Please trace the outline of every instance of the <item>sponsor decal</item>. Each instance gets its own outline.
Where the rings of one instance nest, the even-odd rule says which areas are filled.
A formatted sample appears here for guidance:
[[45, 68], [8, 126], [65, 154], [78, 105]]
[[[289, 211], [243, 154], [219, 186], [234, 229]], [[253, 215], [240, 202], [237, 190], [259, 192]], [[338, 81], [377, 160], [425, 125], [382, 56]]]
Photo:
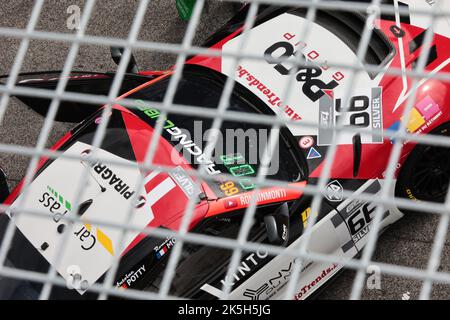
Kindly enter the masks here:
[[[82, 249], [88, 251], [92, 249], [96, 244], [98, 242], [107, 250], [109, 254], [114, 255], [114, 252], [112, 240], [98, 227], [93, 228], [91, 224], [86, 223], [78, 230], [73, 233], [79, 239], [81, 243], [80, 245]], [[92, 230], [95, 229], [95, 232]]]
[[[241, 66], [239, 66], [237, 70], [237, 76], [244, 79], [246, 81], [247, 87], [251, 88], [254, 87], [265, 96], [265, 100], [266, 104], [273, 108], [280, 108], [288, 118], [292, 119], [297, 121], [302, 119], [300, 115], [295, 112], [289, 105], [285, 105], [278, 95], [267, 87], [266, 85], [259, 80], [253, 75], [249, 73], [246, 69]], [[275, 110], [278, 111], [278, 109]]]
[[158, 260], [162, 258], [170, 249], [172, 249], [176, 241], [175, 238], [168, 238], [160, 245], [155, 247], [154, 249], [155, 255]]
[[[389, 131], [397, 132], [399, 130], [401, 123], [400, 121], [396, 121], [388, 128], [386, 129]], [[393, 144], [395, 141], [395, 139], [394, 138], [390, 138], [390, 142]]]
[[413, 108], [411, 111], [409, 119], [407, 126], [407, 130], [411, 133], [414, 133], [426, 123], [425, 121], [419, 112], [416, 108]]
[[238, 206], [238, 203], [236, 199], [232, 198], [233, 199], [227, 199], [224, 201], [224, 205], [225, 209], [229, 209], [234, 208]]
[[128, 288], [132, 286], [146, 271], [146, 269], [145, 265], [141, 265], [137, 270], [133, 270], [128, 273], [119, 281], [116, 284], [117, 287]]
[[[347, 213], [348, 218], [346, 220], [354, 244], [358, 243], [361, 240], [369, 233], [370, 229], [370, 224], [373, 220], [376, 208], [375, 204], [354, 200], [347, 208]], [[389, 211], [386, 211], [382, 219], [385, 219], [389, 215]]]
[[[420, 56], [419, 49], [423, 48], [426, 32], [431, 26], [434, 33], [450, 38], [450, 17], [436, 17], [433, 21], [432, 27], [430, 23], [430, 19], [427, 19], [428, 14], [420, 14], [414, 13], [415, 10], [428, 12], [432, 10], [432, 6], [438, 3], [434, 0], [424, 0], [420, 1], [416, 0], [392, 0], [398, 5], [394, 7], [396, 11], [396, 23], [399, 28], [401, 27], [401, 22], [405, 22], [403, 18], [407, 18], [407, 23], [420, 28], [424, 30], [416, 36], [407, 44], [403, 44], [403, 38], [398, 38], [398, 43], [401, 55], [400, 59], [402, 71], [406, 71], [406, 54], [402, 53], [403, 48], [408, 46], [410, 55], [413, 54], [417, 57], [410, 64], [414, 69]], [[403, 86], [402, 90], [392, 111], [395, 112], [411, 95], [416, 93], [416, 88], [410, 88], [406, 73], [403, 73], [402, 78]], [[428, 67], [437, 61], [437, 45], [432, 43], [426, 65]], [[450, 62], [450, 58], [447, 59], [431, 70], [427, 70], [430, 74], [436, 74], [448, 66]], [[447, 11], [450, 9], [450, 1], [441, 1], [440, 6], [440, 10]], [[400, 14], [399, 8], [413, 8], [409, 15]], [[429, 77], [420, 80], [417, 84], [417, 88], [429, 81]]]
[[61, 217], [66, 215], [71, 209], [71, 204], [69, 201], [65, 200], [63, 196], [61, 195], [51, 187], [47, 185], [47, 192], [44, 192], [38, 200], [44, 207], [48, 209], [53, 216], [53, 221], [57, 223], [60, 221]]
[[[102, 118], [104, 117], [100, 116], [96, 118], [94, 122], [96, 122], [94, 123], [98, 125], [102, 122]], [[112, 115], [112, 111], [111, 111], [107, 113], [105, 117], [106, 118]]]
[[343, 200], [343, 188], [341, 184], [340, 184], [338, 180], [335, 180], [331, 182], [325, 187], [325, 197], [330, 201], [335, 202], [339, 202]]
[[[319, 102], [319, 122], [318, 145], [321, 146], [331, 145], [334, 134], [332, 130], [337, 124], [339, 119], [344, 118], [341, 123], [345, 126], [355, 126], [364, 129], [370, 130], [371, 133], [364, 133], [360, 136], [363, 144], [373, 144], [382, 143], [383, 139], [380, 135], [383, 129], [382, 110], [382, 87], [374, 87], [369, 93], [351, 97], [349, 102], [349, 106], [345, 112], [340, 98], [336, 99], [332, 96], [328, 95], [324, 95]], [[353, 133], [342, 132], [338, 144], [352, 144]]]
[[262, 250], [258, 250], [258, 251], [251, 253], [244, 259], [241, 262], [237, 268], [235, 273], [230, 276], [226, 275], [219, 283], [221, 288], [217, 288], [209, 284], [204, 284], [201, 288], [201, 290], [205, 291], [217, 297], [219, 297], [223, 294], [222, 287], [233, 287], [237, 283], [253, 272], [268, 256], [267, 252]]
[[[248, 298], [252, 300], [264, 300], [269, 299], [279, 292], [283, 289], [288, 282], [294, 266], [298, 261], [297, 259], [290, 262], [283, 268], [278, 271], [277, 274], [272, 277], [256, 289], [252, 288], [248, 288], [244, 290], [243, 296]], [[313, 262], [310, 262], [303, 267], [301, 271], [302, 273], [311, 266]]]
[[[91, 166], [94, 172], [110, 186], [115, 188], [113, 189], [127, 200], [135, 193], [127, 183], [115, 173], [115, 171], [108, 166], [100, 162], [95, 163], [90, 163]], [[88, 162], [90, 160], [85, 160]]]
[[47, 185], [47, 189], [50, 193], [54, 194], [53, 195], [60, 205], [64, 206], [66, 209], [70, 211], [72, 206], [70, 202], [67, 200], [60, 194], [51, 187]]
[[220, 190], [227, 196], [232, 196], [239, 193], [244, 191], [248, 191], [254, 189], [255, 185], [249, 180], [248, 176], [253, 176], [256, 172], [256, 168], [250, 164], [246, 163], [246, 160], [242, 154], [238, 152], [238, 153], [229, 154], [220, 156], [220, 159], [226, 168], [233, 176], [238, 178], [237, 183], [224, 179], [220, 181]]
[[170, 175], [173, 179], [183, 191], [186, 195], [189, 198], [193, 196], [198, 195], [200, 192], [193, 181], [186, 172], [181, 166], [179, 166], [174, 169], [174, 171], [170, 173]]
[[313, 146], [314, 144], [314, 138], [310, 136], [305, 136], [300, 139], [299, 144], [300, 148], [305, 149], [307, 149]]
[[[263, 191], [259, 191], [257, 194], [257, 203], [266, 201], [270, 201], [272, 200], [285, 198], [287, 194], [285, 189], [279, 188], [281, 189], [274, 189]], [[249, 205], [252, 195], [252, 193], [244, 195], [243, 195], [239, 197], [240, 203], [242, 205]]]
[[[405, 4], [404, 5], [408, 12], [408, 17], [410, 20], [410, 25], [417, 26], [423, 29], [427, 29], [430, 25], [430, 19], [427, 20], [428, 14], [422, 14], [418, 12], [422, 10], [430, 14], [434, 6], [438, 4], [438, 0], [393, 0], [396, 2], [398, 1], [399, 5]], [[450, 37], [450, 18], [447, 16], [440, 17], [436, 17], [433, 22], [433, 31], [437, 34], [442, 35], [446, 37]], [[450, 3], [446, 1], [440, 1], [439, 6], [439, 11], [446, 12], [450, 9]]]
[[418, 111], [419, 111], [426, 121], [428, 121], [432, 119], [435, 115], [441, 111], [438, 104], [429, 96], [426, 96], [422, 101], [418, 103], [416, 107]]
[[309, 151], [307, 156], [307, 160], [315, 159], [320, 158], [322, 157], [320, 153], [313, 147], [311, 147]]
[[255, 253], [251, 253], [243, 260], [242, 260], [235, 273], [232, 274], [230, 278], [227, 276], [219, 282], [224, 286], [233, 286], [237, 282], [247, 275], [265, 259], [269, 254], [265, 251], [259, 250]]
[[[188, 201], [189, 195], [196, 190], [189, 187], [192, 186], [192, 181], [182, 180], [186, 177], [185, 175], [179, 176], [176, 179], [167, 173], [156, 170], [148, 172], [144, 179], [144, 188], [146, 198], [144, 202], [145, 206], [148, 207], [157, 212], [158, 219], [170, 219], [174, 213], [179, 213], [183, 211]], [[186, 190], [179, 186], [181, 183]], [[178, 179], [179, 184], [175, 183]]]
[[337, 268], [337, 264], [333, 264], [333, 265], [323, 270], [321, 274], [319, 275], [312, 281], [308, 284], [303, 287], [302, 288], [295, 296], [295, 300], [300, 300], [306, 295], [312, 291], [310, 290], [314, 290], [315, 287], [319, 287], [317, 285]]
[[[87, 251], [92, 250], [98, 241], [112, 256], [114, 252], [112, 240], [98, 227], [93, 228], [91, 224], [86, 223], [73, 233], [78, 240], [79, 238], [81, 249]], [[53, 220], [55, 223], [59, 223], [62, 217], [72, 210], [71, 202], [67, 200], [53, 188], [47, 185], [47, 192], [44, 192], [38, 201], [53, 214]], [[58, 233], [62, 233], [66, 226], [62, 223], [57, 226]], [[59, 211], [62, 207], [64, 211]], [[92, 232], [94, 228], [96, 232]]]
[[[424, 30], [418, 35], [413, 39], [411, 41], [409, 44], [409, 51], [411, 55], [415, 53], [423, 46], [425, 38], [425, 34], [426, 34], [428, 29]], [[438, 57], [437, 54], [437, 45], [435, 44], [431, 46], [430, 50], [426, 64], [426, 68], [427, 67], [436, 61]], [[416, 68], [420, 55], [418, 55], [411, 63], [412, 68]]]
[[362, 203], [356, 200], [354, 205], [348, 207], [348, 211], [350, 211], [350, 216], [347, 221], [352, 238], [355, 244], [367, 235], [370, 230], [370, 224], [373, 218], [373, 214], [375, 213], [376, 206], [370, 203]]
[[[251, 59], [242, 59], [237, 71], [234, 67], [233, 59], [223, 56], [220, 71], [226, 75], [233, 77], [242, 85], [251, 91], [282, 117], [286, 116], [295, 120], [317, 123], [319, 118], [319, 110], [318, 106], [320, 98], [343, 94], [349, 84], [346, 80], [346, 71], [341, 68], [331, 67], [329, 65], [345, 65], [354, 60], [355, 54], [350, 47], [330, 30], [316, 23], [311, 24], [304, 18], [294, 14], [284, 13], [253, 28], [249, 33], [243, 53], [239, 45], [242, 35], [236, 37], [225, 43], [222, 49], [224, 53], [233, 54], [237, 52], [250, 55], [257, 55], [264, 59], [259, 60]], [[368, 73], [359, 73], [355, 82], [357, 86], [356, 90], [370, 88], [378, 84], [378, 79], [372, 80]], [[318, 136], [318, 127], [302, 127], [286, 124], [295, 136]], [[299, 28], [305, 27], [306, 23], [311, 28], [310, 32], [316, 36], [305, 39], [298, 32]], [[287, 97], [283, 95], [293, 73], [292, 94]], [[297, 66], [299, 56], [303, 56], [305, 65]]]
[[[142, 229], [149, 225], [154, 219], [154, 210], [160, 210], [159, 202], [167, 193], [167, 185], [159, 182], [149, 194], [144, 188], [137, 190], [131, 189], [142, 176], [142, 172], [129, 161], [102, 149], [96, 149], [96, 155], [107, 163], [123, 163], [124, 165], [107, 165], [91, 161], [88, 156], [92, 146], [78, 141], [63, 152], [70, 157], [58, 157], [28, 186], [26, 200], [22, 194], [15, 200], [7, 214], [15, 211], [20, 203], [22, 210], [39, 210], [45, 209], [48, 213], [48, 217], [29, 215], [19, 215], [15, 221], [16, 226], [28, 240], [49, 263], [54, 266], [61, 276], [70, 282], [75, 278], [68, 271], [74, 265], [81, 271], [77, 276], [77, 282], [84, 284], [82, 288], [75, 288], [81, 295], [110, 268], [113, 261], [113, 256], [122, 255], [112, 244], [121, 242], [121, 248], [127, 248], [140, 234], [140, 230], [130, 231], [125, 235], [117, 228], [105, 226], [98, 227], [89, 221], [106, 221], [117, 225], [130, 218], [129, 224]], [[79, 184], [86, 167], [92, 178], [84, 187], [80, 207], [81, 221], [71, 223], [71, 228], [66, 227], [62, 217], [66, 215], [73, 216], [77, 214], [74, 210], [75, 186]], [[145, 195], [146, 199], [134, 211], [129, 217], [130, 203], [136, 193]], [[70, 232], [66, 238], [64, 254], [62, 255], [58, 249], [63, 237], [62, 232]], [[81, 163], [70, 158], [82, 155]], [[175, 182], [169, 177], [172, 184], [176, 186]], [[180, 189], [180, 194], [184, 195]]]
[[[336, 227], [345, 222], [352, 238], [351, 243], [346, 244], [344, 247], [349, 248], [366, 238], [370, 230], [370, 225], [374, 217], [376, 209], [376, 205], [370, 202], [366, 202], [362, 200], [350, 198], [339, 205], [337, 209], [344, 220], [340, 220], [335, 226]], [[363, 192], [375, 195], [381, 190], [381, 184], [377, 179], [372, 181], [368, 181], [360, 190]], [[389, 211], [385, 211], [382, 219], [385, 219], [389, 215]], [[364, 242], [362, 242], [357, 246], [359, 250], [364, 246]], [[344, 252], [347, 251], [343, 247]]]
[[318, 217], [317, 216], [317, 214], [315, 214], [312, 216], [311, 217], [312, 209], [313, 208], [309, 207], [308, 208], [304, 210], [301, 214], [301, 218], [303, 223], [303, 227], [306, 228], [308, 224], [308, 220], [314, 216]]
[[427, 96], [417, 104], [412, 110], [410, 114], [409, 121], [407, 125], [407, 130], [411, 133], [416, 133], [420, 134], [425, 130], [439, 118], [443, 114], [439, 106], [430, 96]]
[[[171, 135], [173, 141], [179, 141], [179, 144], [183, 150], [184, 150], [194, 157], [197, 164], [204, 164], [206, 170], [208, 174], [212, 175], [216, 175], [222, 173], [217, 169], [215, 167], [215, 163], [209, 159], [205, 156], [202, 150], [196, 143], [189, 139], [186, 133], [184, 133], [182, 129], [178, 127], [170, 120], [166, 119], [165, 121], [164, 130]], [[141, 111], [148, 117], [153, 120], [157, 121], [161, 113], [158, 109], [152, 108], [147, 105], [144, 101], [140, 100], [135, 101], [137, 109]]]

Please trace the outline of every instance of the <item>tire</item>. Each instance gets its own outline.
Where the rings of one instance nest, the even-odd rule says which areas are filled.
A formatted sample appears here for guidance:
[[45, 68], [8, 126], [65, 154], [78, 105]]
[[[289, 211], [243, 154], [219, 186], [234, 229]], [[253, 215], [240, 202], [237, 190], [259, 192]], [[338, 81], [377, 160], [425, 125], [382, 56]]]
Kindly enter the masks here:
[[[425, 145], [416, 145], [403, 165], [398, 177], [395, 193], [396, 197], [400, 197], [417, 201], [426, 201], [440, 203], [444, 203], [447, 193], [450, 181], [450, 148], [446, 147]], [[450, 123], [446, 123], [433, 130], [430, 134], [435, 135], [450, 136]], [[416, 211], [402, 209], [406, 212]]]
[[9, 190], [7, 182], [7, 178], [3, 170], [0, 167], [0, 203], [3, 203], [9, 195]]

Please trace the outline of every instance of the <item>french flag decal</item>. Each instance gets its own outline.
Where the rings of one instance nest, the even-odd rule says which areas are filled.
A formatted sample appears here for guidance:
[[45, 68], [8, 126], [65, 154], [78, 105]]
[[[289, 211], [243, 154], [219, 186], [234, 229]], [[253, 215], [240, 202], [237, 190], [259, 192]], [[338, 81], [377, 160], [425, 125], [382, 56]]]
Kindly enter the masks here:
[[160, 250], [158, 251], [156, 255], [157, 259], [160, 259], [167, 251], [167, 247], [165, 246]]

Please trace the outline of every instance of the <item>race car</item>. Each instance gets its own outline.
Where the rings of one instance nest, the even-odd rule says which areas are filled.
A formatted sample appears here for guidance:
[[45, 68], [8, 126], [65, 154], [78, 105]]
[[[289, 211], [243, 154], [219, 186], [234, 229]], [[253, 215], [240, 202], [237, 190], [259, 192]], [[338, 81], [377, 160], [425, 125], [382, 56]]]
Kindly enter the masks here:
[[[187, 60], [174, 96], [174, 105], [201, 107], [205, 115], [169, 111], [165, 118], [158, 107], [164, 99], [173, 71], [140, 71], [132, 58], [120, 91], [121, 95], [107, 115], [107, 127], [100, 148], [93, 148], [93, 139], [105, 108], [81, 102], [63, 100], [55, 120], [78, 124], [51, 148], [65, 155], [54, 159], [42, 157], [32, 182], [24, 191], [20, 183], [10, 194], [2, 182], [2, 197], [9, 208], [0, 218], [1, 239], [10, 220], [16, 228], [5, 262], [7, 267], [46, 273], [52, 265], [63, 279], [76, 280], [80, 287], [52, 287], [50, 299], [93, 299], [99, 295], [90, 286], [103, 283], [115, 257], [120, 258], [113, 284], [119, 288], [158, 292], [170, 256], [177, 239], [176, 235], [166, 238], [142, 232], [146, 227], [178, 231], [189, 202], [194, 198], [193, 214], [188, 229], [192, 233], [235, 240], [252, 197], [257, 197], [255, 217], [247, 241], [293, 248], [304, 242], [304, 231], [312, 217], [316, 217], [307, 246], [307, 252], [335, 255], [345, 260], [358, 257], [367, 241], [377, 204], [357, 199], [363, 193], [378, 195], [382, 188], [393, 141], [382, 136], [383, 130], [398, 131], [409, 96], [416, 95], [407, 127], [409, 133], [449, 136], [450, 123], [448, 83], [431, 77], [421, 80], [417, 89], [411, 87], [413, 78], [386, 73], [392, 68], [413, 71], [424, 48], [424, 35], [429, 26], [427, 21], [412, 13], [408, 16], [398, 14], [398, 8], [431, 9], [433, 4], [417, 0], [392, 0], [396, 15], [381, 15], [373, 32], [362, 66], [376, 65], [381, 72], [361, 71], [351, 83], [348, 69], [336, 67], [353, 63], [367, 16], [355, 12], [319, 10], [306, 39], [299, 37], [307, 21], [305, 8], [261, 6], [254, 24], [241, 47], [243, 25], [249, 6], [245, 7], [205, 43], [205, 47], [222, 51], [222, 56], [192, 56]], [[228, 298], [257, 300], [282, 298], [297, 259], [289, 255], [274, 256], [263, 250], [244, 251], [239, 266], [231, 277], [227, 275], [232, 250], [188, 242], [184, 243], [168, 294], [191, 299], [221, 299], [229, 291]], [[449, 148], [404, 142], [391, 194], [414, 201], [444, 202], [450, 179]], [[271, 123], [224, 119], [218, 132], [233, 148], [231, 153], [218, 141], [212, 157], [206, 156], [204, 133], [213, 127], [213, 118], [206, 114], [215, 114], [228, 76], [236, 80], [227, 113], [245, 113], [249, 117], [262, 115], [288, 120], [279, 131], [277, 150], [273, 155], [265, 178], [283, 183], [257, 189], [254, 179], [261, 168], [260, 152], [267, 147]], [[340, 271], [343, 265], [304, 259], [294, 299], [305, 299], [312, 296]], [[450, 24], [445, 18], [436, 20], [426, 71], [432, 74], [448, 72]], [[71, 74], [66, 91], [107, 95], [115, 74], [82, 72]], [[0, 299], [38, 298], [43, 284], [24, 279], [0, 277]], [[311, 211], [312, 196], [302, 191], [305, 186], [317, 184], [329, 147], [334, 141], [338, 146], [319, 212]], [[58, 73], [21, 74], [17, 87], [54, 89], [59, 81]], [[51, 102], [47, 99], [23, 94], [16, 97], [32, 109], [45, 117]], [[384, 212], [381, 229], [385, 230], [409, 211], [392, 205]], [[162, 120], [162, 128], [150, 169], [137, 165], [144, 163], [155, 128]], [[361, 131], [344, 131], [336, 138], [332, 129], [338, 121]], [[242, 58], [234, 69], [233, 54], [242, 49], [245, 57], [257, 56], [261, 59]], [[296, 80], [286, 101], [283, 93], [293, 72]], [[342, 99], [350, 84], [352, 95], [348, 109], [343, 107]], [[300, 50], [308, 64], [297, 67], [293, 62]], [[123, 225], [128, 218], [132, 227], [123, 234], [114, 224]], [[120, 49], [112, 49], [113, 59], [120, 60]], [[133, 108], [120, 103], [125, 98], [134, 102]], [[85, 183], [81, 195], [77, 197], [80, 181]], [[204, 169], [204, 176], [194, 174], [199, 167]], [[70, 221], [68, 217], [78, 217], [80, 221]], [[229, 138], [229, 132], [240, 133]], [[344, 190], [353, 194], [346, 198]]]

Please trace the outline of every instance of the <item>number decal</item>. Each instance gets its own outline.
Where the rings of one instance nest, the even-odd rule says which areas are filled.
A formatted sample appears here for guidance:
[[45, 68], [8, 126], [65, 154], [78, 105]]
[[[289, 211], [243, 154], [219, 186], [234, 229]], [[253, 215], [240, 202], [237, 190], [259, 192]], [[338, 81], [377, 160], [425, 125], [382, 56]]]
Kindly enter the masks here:
[[[370, 116], [369, 111], [370, 102], [369, 97], [360, 95], [361, 96], [355, 96], [351, 98], [349, 107], [346, 113], [350, 114], [349, 123], [348, 125], [353, 126], [357, 126], [365, 128], [370, 126]], [[339, 114], [342, 114], [344, 110], [343, 110], [341, 105], [343, 100], [339, 99], [336, 99], [335, 106], [335, 110], [337, 114], [336, 117], [336, 122], [338, 122]]]
[[220, 189], [226, 194], [224, 195], [231, 196], [237, 194], [239, 191], [239, 189], [235, 187], [235, 186], [234, 182], [230, 181], [228, 181], [220, 185]]
[[369, 209], [369, 203], [366, 203], [353, 215], [349, 218], [348, 223], [349, 228], [352, 235], [356, 234], [369, 224], [372, 220], [373, 219], [372, 214], [375, 210], [375, 206]]

